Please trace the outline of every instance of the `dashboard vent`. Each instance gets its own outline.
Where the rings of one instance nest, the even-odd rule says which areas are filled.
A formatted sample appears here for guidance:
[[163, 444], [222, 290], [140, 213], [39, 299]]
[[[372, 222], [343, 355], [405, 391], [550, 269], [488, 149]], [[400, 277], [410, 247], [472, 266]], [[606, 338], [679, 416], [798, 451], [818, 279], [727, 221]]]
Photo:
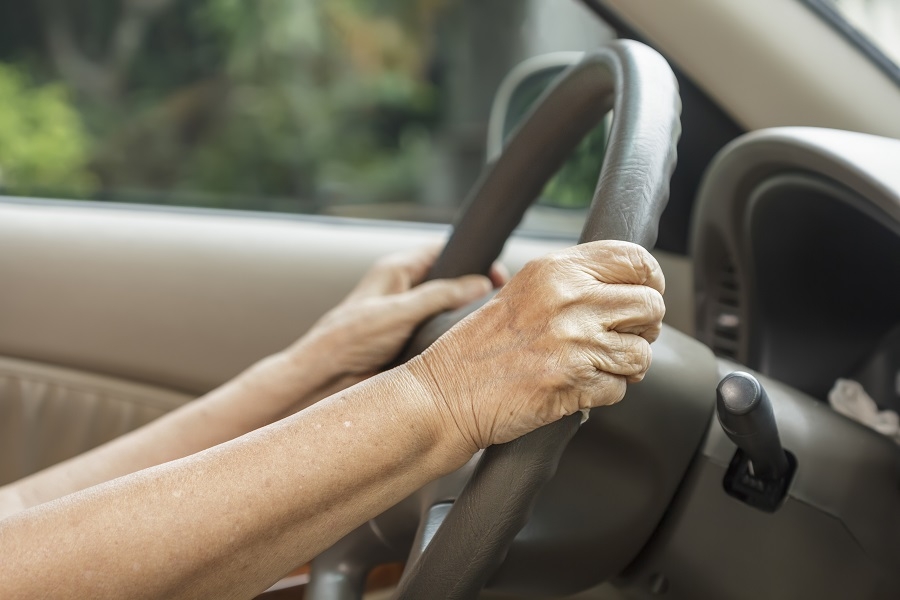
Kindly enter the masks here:
[[732, 262], [726, 259], [719, 273], [716, 289], [716, 301], [713, 306], [714, 312], [712, 349], [716, 355], [737, 360], [740, 343], [739, 335], [740, 329], [740, 285], [736, 270]]

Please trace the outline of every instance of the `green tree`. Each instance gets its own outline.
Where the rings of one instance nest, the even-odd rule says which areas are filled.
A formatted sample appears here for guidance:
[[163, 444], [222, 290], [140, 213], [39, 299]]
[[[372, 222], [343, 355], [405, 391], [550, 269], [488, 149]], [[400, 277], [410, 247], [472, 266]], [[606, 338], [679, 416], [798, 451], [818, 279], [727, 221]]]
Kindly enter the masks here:
[[88, 169], [91, 148], [89, 138], [78, 113], [72, 105], [66, 88], [60, 84], [30, 85], [22, 73], [11, 66], [0, 63], [0, 186], [6, 193], [23, 195], [63, 193], [67, 196], [82, 196], [90, 194], [95, 188], [97, 182]]
[[373, 3], [351, 0], [297, 2], [288, 0], [249, 3], [238, 0], [210, 0], [197, 8], [196, 21], [221, 36], [228, 51], [225, 69], [229, 90], [224, 99], [219, 127], [197, 148], [184, 173], [193, 188], [237, 191], [264, 196], [288, 195], [327, 202], [412, 199], [424, 171], [431, 126], [435, 123], [437, 107], [435, 89], [425, 76], [429, 29], [415, 27], [440, 7], [435, 1]]
[[[419, 197], [431, 153], [431, 139], [439, 117], [438, 94], [429, 70], [434, 52], [435, 20], [446, 0], [261, 0], [255, 3], [242, 0], [88, 0], [76, 6], [63, 0], [16, 5], [30, 36], [11, 37], [0, 60], [15, 61], [17, 68], [36, 77], [62, 80], [81, 113], [67, 112], [73, 124], [80, 117], [86, 128], [56, 149], [79, 157], [47, 161], [83, 175], [89, 167], [94, 179], [85, 177], [64, 196], [96, 191], [94, 197], [112, 200], [315, 212], [334, 204], [375, 201], [408, 202]], [[16, 167], [18, 186], [53, 182]], [[71, 102], [61, 86], [50, 85], [47, 92], [71, 108]], [[22, 121], [23, 109], [11, 106], [4, 113]], [[10, 183], [14, 167], [2, 165]]]

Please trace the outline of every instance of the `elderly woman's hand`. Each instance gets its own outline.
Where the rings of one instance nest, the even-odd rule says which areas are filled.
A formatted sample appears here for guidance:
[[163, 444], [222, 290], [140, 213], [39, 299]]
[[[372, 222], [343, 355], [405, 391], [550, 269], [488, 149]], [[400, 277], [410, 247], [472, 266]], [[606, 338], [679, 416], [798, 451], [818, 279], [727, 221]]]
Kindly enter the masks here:
[[478, 275], [422, 282], [439, 254], [441, 246], [391, 254], [378, 260], [348, 296], [319, 320], [310, 331], [286, 352], [297, 361], [308, 360], [312, 352], [327, 357], [324, 372], [342, 382], [342, 388], [373, 375], [398, 355], [417, 326], [426, 320], [444, 311], [456, 309], [484, 296], [494, 287], [502, 286], [509, 279], [501, 265], [494, 265], [489, 278]]
[[656, 260], [644, 248], [624, 242], [602, 241], [577, 246], [531, 262], [490, 302], [458, 324], [421, 355], [406, 365], [439, 408], [441, 427], [457, 430], [467, 453], [492, 444], [506, 442], [577, 411], [618, 402], [624, 395], [626, 382], [640, 382], [651, 363], [650, 343], [658, 337], [664, 312], [664, 277]]
[[[398, 355], [416, 327], [431, 316], [466, 305], [505, 283], [508, 277], [501, 265], [494, 265], [488, 277], [476, 275], [421, 283], [440, 252], [440, 246], [390, 254], [378, 260], [346, 298], [321, 318], [307, 333], [288, 348], [264, 359], [208, 396], [205, 403], [221, 424], [219, 435], [228, 439], [293, 414], [330, 395], [347, 388], [375, 374]], [[252, 404], [245, 400], [252, 397]]]
[[439, 247], [393, 254], [378, 261], [344, 301], [324, 316], [310, 331], [288, 349], [266, 357], [220, 387], [143, 428], [69, 462], [48, 469], [12, 489], [0, 488], [0, 519], [19, 510], [145, 468], [175, 460], [228, 441], [301, 411], [319, 400], [371, 376], [396, 356], [416, 327], [427, 318], [444, 310], [457, 308], [488, 293], [493, 285], [500, 286], [508, 279], [501, 267], [495, 265], [489, 277], [477, 276], [421, 283], [439, 253]]

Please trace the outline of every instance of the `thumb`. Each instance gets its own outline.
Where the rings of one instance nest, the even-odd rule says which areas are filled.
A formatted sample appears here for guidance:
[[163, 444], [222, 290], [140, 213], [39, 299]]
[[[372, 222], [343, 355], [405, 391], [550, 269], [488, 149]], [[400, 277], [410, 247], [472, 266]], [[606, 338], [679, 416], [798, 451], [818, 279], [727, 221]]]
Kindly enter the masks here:
[[482, 297], [491, 291], [493, 287], [490, 279], [481, 275], [469, 275], [457, 278], [433, 280], [420, 285], [402, 294], [402, 302], [409, 318], [417, 323], [438, 313], [459, 308]]

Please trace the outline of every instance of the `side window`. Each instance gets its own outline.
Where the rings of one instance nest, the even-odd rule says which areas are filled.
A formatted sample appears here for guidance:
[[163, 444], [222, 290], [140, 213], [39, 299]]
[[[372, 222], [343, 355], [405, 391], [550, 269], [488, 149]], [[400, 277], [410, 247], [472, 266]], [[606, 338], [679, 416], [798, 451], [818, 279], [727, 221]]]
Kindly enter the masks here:
[[507, 72], [525, 58], [552, 51], [589, 49], [613, 37], [611, 30], [577, 0], [327, 0], [254, 2], [237, 0], [103, 0], [27, 2], [0, 0], [0, 193], [11, 195], [448, 222], [484, 164], [488, 117], [494, 92]]

